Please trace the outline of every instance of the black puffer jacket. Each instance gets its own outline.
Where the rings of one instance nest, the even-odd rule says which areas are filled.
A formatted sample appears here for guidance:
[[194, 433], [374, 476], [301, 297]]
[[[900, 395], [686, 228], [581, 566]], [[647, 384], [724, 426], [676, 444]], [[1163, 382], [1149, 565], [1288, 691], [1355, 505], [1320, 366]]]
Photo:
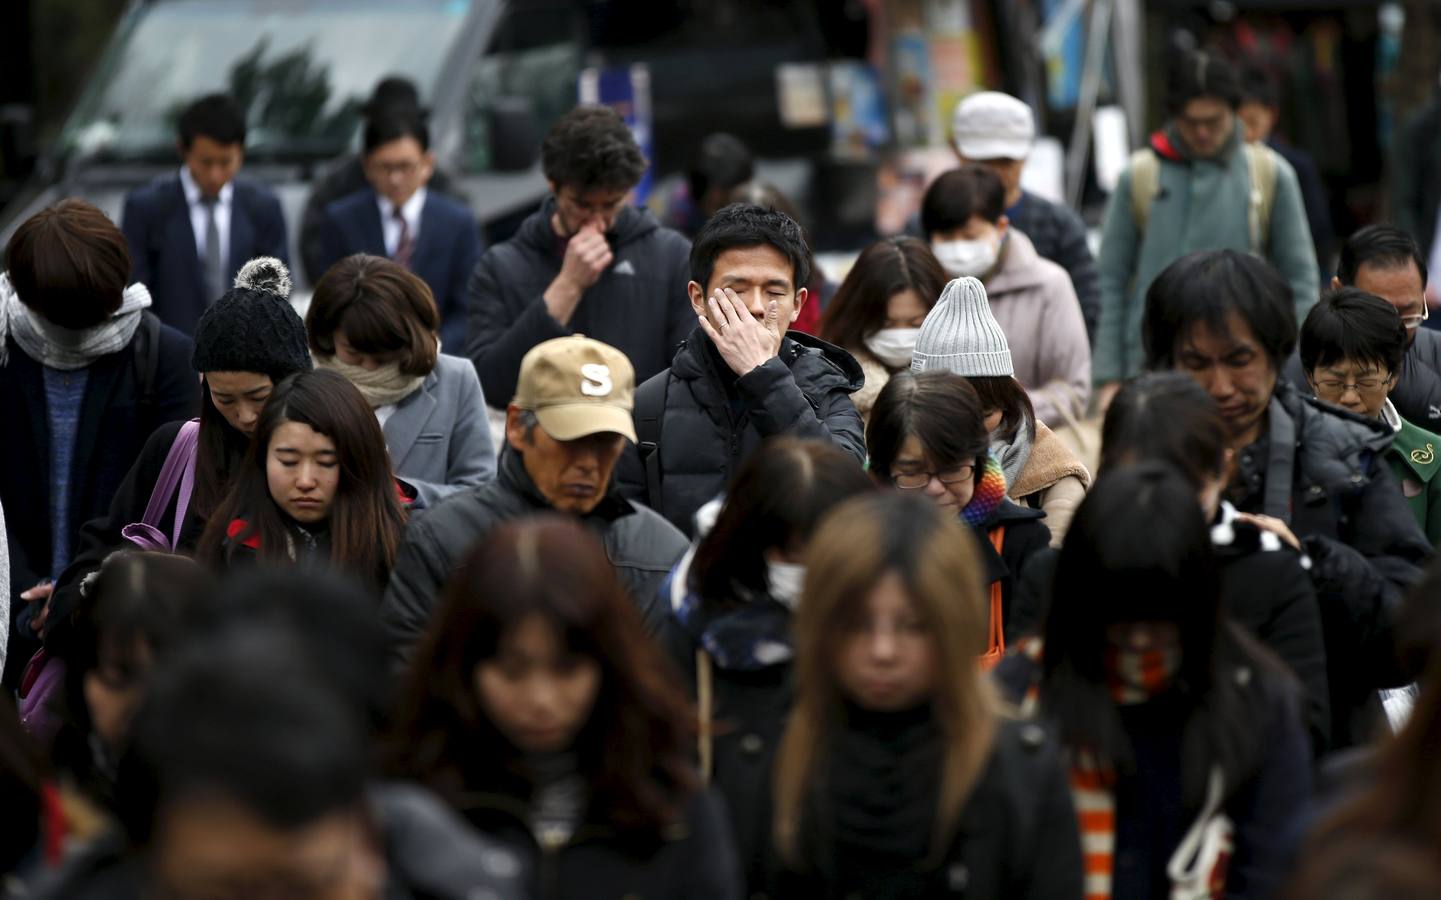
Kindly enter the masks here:
[[[501, 453], [496, 480], [450, 496], [408, 525], [379, 613], [397, 656], [404, 658], [426, 628], [445, 582], [461, 565], [469, 551], [501, 523], [553, 510], [527, 474], [521, 455], [507, 446]], [[608, 558], [653, 632], [666, 612], [657, 599], [660, 583], [689, 547], [685, 537], [653, 511], [624, 500], [613, 491], [590, 513], [579, 518], [602, 539]]]
[[542, 296], [561, 270], [566, 242], [555, 234], [550, 222], [556, 206], [553, 197], [523, 222], [514, 238], [490, 248], [479, 260], [470, 282], [466, 354], [474, 362], [488, 402], [502, 410], [515, 394], [521, 360], [532, 347], [550, 339], [581, 333], [624, 351], [635, 369], [636, 384], [669, 366], [677, 346], [697, 322], [687, 294], [690, 244], [681, 234], [661, 226], [648, 212], [628, 206], [606, 236], [615, 258], [612, 264], [584, 294], [566, 326], [551, 318]]
[[862, 461], [866, 458], [863, 423], [849, 396], [865, 383], [860, 366], [848, 352], [795, 330], [788, 333], [777, 356], [738, 379], [698, 327], [681, 347], [669, 369], [654, 376], [636, 391], [635, 419], [641, 449], [629, 448], [618, 471], [624, 494], [655, 509], [688, 534], [692, 533], [694, 512], [722, 492], [735, 472], [766, 438], [779, 435], [832, 441]]
[[1307, 398], [1283, 383], [1272, 399], [1264, 438], [1239, 452], [1238, 471], [1229, 499], [1243, 512], [1262, 513], [1283, 519], [1303, 542], [1312, 561], [1311, 576], [1318, 596], [1330, 682], [1333, 750], [1365, 741], [1379, 721], [1380, 706], [1375, 690], [1406, 684], [1417, 674], [1403, 671], [1395, 650], [1395, 617], [1403, 593], [1416, 582], [1433, 549], [1409, 509], [1382, 456], [1393, 436], [1380, 422], [1361, 418]]
[[[1081, 847], [1068, 778], [1059, 744], [1038, 723], [1002, 721], [989, 760], [961, 812], [956, 835], [939, 866], [912, 859], [888, 859], [876, 852], [839, 852], [826, 837], [833, 829], [807, 815], [801, 826], [803, 853], [810, 863], [799, 871], [773, 860], [769, 892], [752, 896], [823, 898], [1017, 898], [1021, 900], [1072, 900], [1081, 896], [1083, 883]], [[910, 777], [939, 779], [939, 773], [913, 772]], [[867, 815], [865, 810], [854, 810], [851, 817]]]

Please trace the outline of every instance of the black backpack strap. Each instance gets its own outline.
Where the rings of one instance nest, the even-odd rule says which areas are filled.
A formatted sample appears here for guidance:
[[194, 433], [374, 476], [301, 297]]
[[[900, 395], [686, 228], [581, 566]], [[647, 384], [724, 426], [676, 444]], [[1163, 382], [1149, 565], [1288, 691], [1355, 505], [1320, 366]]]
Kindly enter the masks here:
[[636, 391], [634, 401], [634, 418], [637, 435], [637, 448], [645, 473], [648, 506], [653, 509], [661, 510], [662, 486], [660, 455], [661, 427], [668, 394], [670, 370], [666, 369], [641, 384]]
[[148, 408], [154, 408], [156, 398], [155, 385], [159, 363], [160, 319], [148, 310], [142, 310], [140, 324], [137, 330], [132, 356], [141, 405]]

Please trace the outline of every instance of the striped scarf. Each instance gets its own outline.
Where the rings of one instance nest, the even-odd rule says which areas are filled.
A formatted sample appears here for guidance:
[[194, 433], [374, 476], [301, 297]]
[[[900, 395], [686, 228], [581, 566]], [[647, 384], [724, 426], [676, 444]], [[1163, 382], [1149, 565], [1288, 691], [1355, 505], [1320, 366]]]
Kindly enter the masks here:
[[965, 523], [976, 528], [982, 528], [1005, 498], [1007, 485], [1001, 464], [994, 455], [987, 455], [981, 478], [976, 485], [971, 499], [961, 513], [961, 517]]
[[[1084, 881], [1083, 900], [1110, 900], [1114, 859], [1116, 824], [1115, 797], [1111, 787], [1115, 774], [1082, 751], [1075, 754], [1069, 774], [1072, 797], [1077, 814], [1082, 848]], [[1169, 687], [1179, 664], [1179, 651], [1175, 648], [1130, 651], [1110, 646], [1105, 653], [1110, 692], [1118, 705], [1129, 705], [1147, 702]], [[1016, 648], [1039, 668], [1043, 654], [1043, 640], [1031, 636], [1019, 643]], [[1021, 705], [1022, 714], [1033, 715], [1039, 706], [1040, 680], [1037, 676], [1028, 688]]]

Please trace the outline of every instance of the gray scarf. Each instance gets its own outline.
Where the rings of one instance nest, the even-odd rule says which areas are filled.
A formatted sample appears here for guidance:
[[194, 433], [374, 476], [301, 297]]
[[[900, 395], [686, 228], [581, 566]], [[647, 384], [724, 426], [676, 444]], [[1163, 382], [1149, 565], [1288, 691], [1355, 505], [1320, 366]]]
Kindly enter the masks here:
[[1000, 462], [1008, 489], [1012, 485], [1016, 484], [1031, 455], [1035, 432], [1035, 423], [1033, 418], [1027, 417], [1026, 421], [1021, 425], [1012, 441], [1008, 443], [994, 435], [990, 447], [991, 452]]
[[44, 366], [57, 370], [72, 371], [87, 367], [100, 357], [120, 351], [130, 342], [140, 324], [142, 311], [152, 303], [148, 289], [141, 283], [132, 284], [124, 291], [120, 308], [102, 323], [88, 328], [75, 330], [55, 325], [23, 304], [6, 274], [0, 274], [0, 368], [8, 364], [8, 338], [12, 336], [25, 354]]

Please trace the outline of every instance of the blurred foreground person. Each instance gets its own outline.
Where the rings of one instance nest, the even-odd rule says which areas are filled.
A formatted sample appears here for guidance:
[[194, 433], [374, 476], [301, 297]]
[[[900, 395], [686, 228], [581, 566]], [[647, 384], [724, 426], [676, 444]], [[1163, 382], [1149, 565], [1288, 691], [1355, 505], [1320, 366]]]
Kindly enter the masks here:
[[1007, 696], [1057, 729], [1071, 765], [1071, 788], [1080, 817], [1087, 875], [1085, 897], [1122, 899], [1210, 895], [1269, 897], [1287, 875], [1307, 814], [1311, 788], [1311, 755], [1300, 716], [1295, 681], [1275, 658], [1222, 614], [1220, 578], [1208, 530], [1192, 487], [1165, 465], [1144, 463], [1105, 474], [1081, 505], [1061, 552], [1055, 579], [1056, 590], [1040, 640], [1027, 641], [996, 670]]
[[954, 895], [1061, 900], [1080, 896], [1082, 881], [1080, 847], [1060, 749], [1040, 726], [1002, 719], [992, 686], [977, 663], [986, 646], [987, 612], [975, 545], [959, 524], [919, 497], [885, 494], [850, 500], [830, 513], [807, 548], [807, 581], [795, 619], [797, 694], [778, 755], [773, 786], [775, 872], [769, 893], [774, 896], [908, 898]]
[[37, 891], [37, 897], [70, 900], [141, 900], [145, 898], [308, 898], [312, 900], [469, 900], [482, 896], [517, 897], [516, 860], [477, 835], [427, 792], [407, 785], [377, 785], [370, 776], [365, 730], [342, 692], [310, 663], [304, 646], [283, 630], [262, 627], [232, 631], [198, 642], [158, 670], [133, 723], [131, 742], [120, 762], [117, 799], [121, 828], [81, 850], [52, 885]]
[[688, 755], [695, 730], [675, 673], [645, 632], [600, 543], [579, 523], [551, 514], [503, 526], [469, 554], [447, 586], [445, 601], [416, 655], [402, 706], [395, 743], [397, 771], [438, 791], [482, 834], [522, 860], [529, 894], [560, 899], [631, 896], [700, 900], [731, 900], [743, 894], [722, 805], [703, 791]]
[[762, 873], [770, 829], [760, 826], [775, 751], [794, 693], [794, 640], [792, 624], [806, 572], [803, 559], [811, 537], [825, 513], [850, 497], [875, 490], [875, 486], [852, 456], [827, 443], [783, 438], [767, 442], [743, 467], [724, 498], [706, 506], [698, 517], [707, 521], [700, 538], [673, 573], [669, 584], [670, 618], [662, 634], [667, 649], [687, 678], [699, 705], [701, 770], [712, 780], [726, 801], [747, 883], [756, 884]]

